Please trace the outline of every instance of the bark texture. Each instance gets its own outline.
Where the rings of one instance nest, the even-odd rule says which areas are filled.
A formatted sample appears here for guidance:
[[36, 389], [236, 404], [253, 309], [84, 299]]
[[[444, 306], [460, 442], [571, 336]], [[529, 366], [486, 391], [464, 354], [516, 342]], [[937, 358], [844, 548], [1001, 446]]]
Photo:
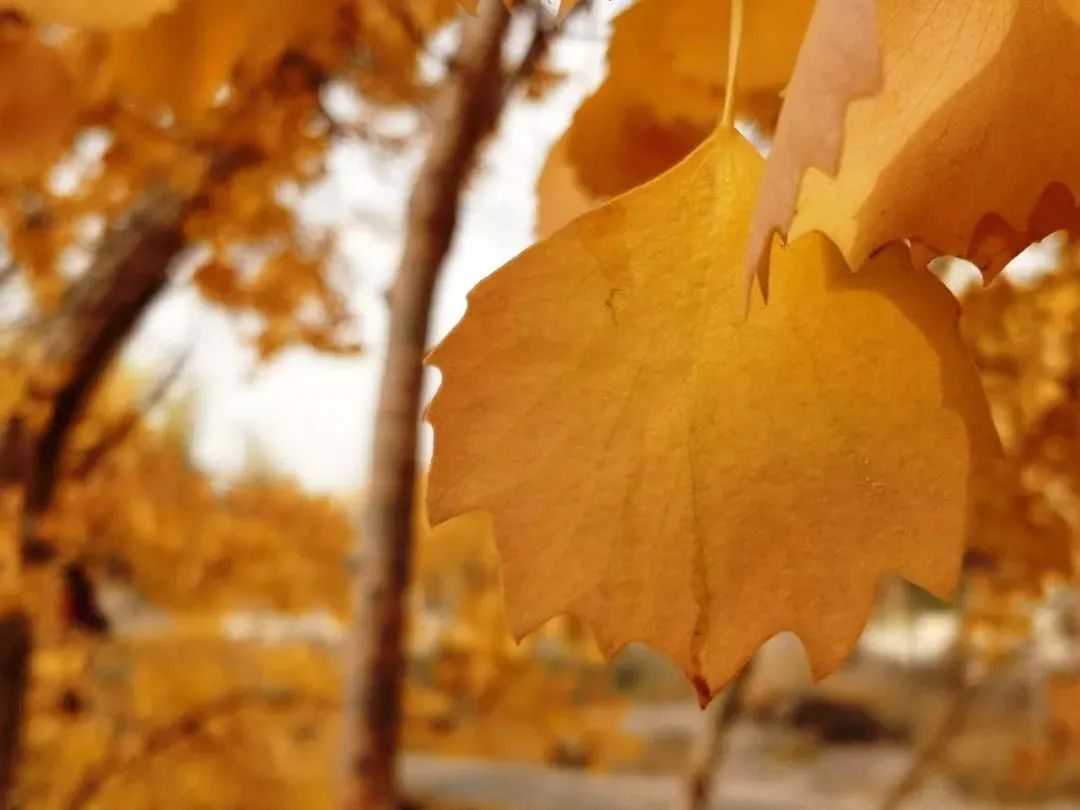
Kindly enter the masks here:
[[404, 651], [403, 595], [410, 578], [417, 445], [423, 359], [427, 347], [429, 315], [436, 281], [455, 232], [463, 189], [481, 145], [496, 127], [506, 96], [501, 52], [510, 17], [501, 0], [483, 0], [478, 18], [466, 18], [452, 72], [434, 102], [433, 135], [408, 205], [404, 251], [389, 298], [390, 326], [377, 413], [370, 480], [357, 557], [355, 605], [349, 651], [350, 661], [346, 700], [343, 807], [349, 810], [390, 810], [398, 806], [395, 764], [399, 742]]

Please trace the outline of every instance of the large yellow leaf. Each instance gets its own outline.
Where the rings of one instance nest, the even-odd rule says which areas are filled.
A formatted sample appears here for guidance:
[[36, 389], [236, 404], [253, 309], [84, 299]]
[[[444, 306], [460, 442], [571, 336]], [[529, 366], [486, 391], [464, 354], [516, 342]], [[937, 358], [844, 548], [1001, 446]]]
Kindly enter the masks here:
[[749, 237], [748, 271], [759, 275], [763, 290], [767, 293], [768, 279], [767, 259], [774, 232], [787, 230], [791, 220], [801, 180], [811, 166], [833, 175], [838, 165], [845, 112], [853, 100], [879, 90], [881, 82], [880, 48], [877, 39], [876, 0], [818, 0], [785, 97], [785, 102], [771, 149]]
[[467, 316], [431, 355], [444, 380], [428, 415], [436, 435], [428, 505], [434, 523], [477, 508], [490, 511], [502, 557], [510, 627], [521, 636], [555, 613], [568, 612], [588, 622], [608, 654], [634, 639], [649, 643], [679, 662], [705, 698], [719, 690], [765, 639], [785, 629], [798, 633], [819, 676], [840, 665], [864, 625], [880, 574], [893, 570], [941, 596], [953, 588], [962, 552], [973, 448], [979, 458], [994, 453], [996, 440], [977, 377], [958, 339], [956, 301], [932, 274], [913, 270], [903, 249], [888, 250], [858, 275], [851, 273], [825, 239], [813, 235], [773, 255], [778, 282], [772, 302], [741, 323], [744, 245], [763, 160], [742, 137], [724, 129], [668, 174], [587, 214], [485, 280], [470, 294]]
[[179, 0], [11, 0], [4, 4], [19, 9], [39, 22], [59, 24], [82, 28], [92, 28], [111, 29], [138, 26], [146, 23], [154, 16], [173, 8]]
[[1032, 241], [1077, 219], [1075, 199], [1080, 193], [1080, 119], [1075, 110], [1080, 79], [1080, 0], [1003, 0], [974, 3], [969, 0], [877, 0], [884, 81], [882, 92], [849, 106], [841, 158], [835, 179], [809, 171], [799, 194], [790, 231], [792, 237], [817, 229], [832, 237], [854, 267], [882, 245], [899, 238], [913, 239], [937, 252], [968, 257], [992, 273]]

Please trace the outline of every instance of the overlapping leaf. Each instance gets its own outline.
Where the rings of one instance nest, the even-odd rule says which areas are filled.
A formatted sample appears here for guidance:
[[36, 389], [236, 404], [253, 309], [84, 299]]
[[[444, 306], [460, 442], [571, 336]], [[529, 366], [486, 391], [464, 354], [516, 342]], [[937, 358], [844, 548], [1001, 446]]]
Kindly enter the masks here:
[[881, 81], [881, 62], [877, 34], [877, 0], [818, 0], [785, 97], [785, 105], [771, 149], [748, 243], [750, 273], [758, 272], [763, 288], [767, 293], [768, 275], [767, 260], [773, 235], [776, 231], [787, 232], [803, 175], [813, 166], [833, 175], [838, 165], [845, 113], [849, 104], [855, 99], [879, 91]]
[[705, 698], [724, 685], [760, 643], [783, 629], [798, 633], [818, 675], [842, 662], [866, 620], [879, 575], [892, 569], [940, 595], [952, 588], [961, 558], [972, 458], [993, 454], [996, 443], [978, 380], [959, 342], [955, 300], [930, 273], [913, 271], [902, 248], [885, 252], [860, 274], [853, 275], [825, 239], [814, 235], [774, 254], [778, 286], [772, 302], [741, 324], [742, 258], [763, 160], [739, 135], [721, 130], [672, 172], [588, 214], [520, 256], [472, 291], [467, 316], [431, 356], [444, 381], [428, 415], [437, 433], [428, 504], [434, 523], [474, 509], [490, 510], [501, 552], [511, 628], [523, 635], [554, 614], [568, 612], [587, 620], [608, 653], [633, 640], [647, 641], [679, 662]]
[[[596, 93], [582, 104], [568, 132], [550, 158], [544, 174], [558, 174], [568, 165], [576, 175], [576, 181], [594, 201], [602, 201], [655, 177], [682, 159], [709, 134], [718, 120], [725, 89], [731, 13], [729, 1], [702, 3], [697, 0], [640, 0], [614, 21], [609, 54], [609, 76]], [[771, 130], [780, 108], [780, 94], [788, 82], [813, 6], [812, 0], [766, 1], [747, 4], [735, 112]], [[542, 233], [550, 233], [550, 224], [565, 224], [578, 212], [559, 208], [563, 200], [541, 196]]]
[[[978, 4], [965, 0], [876, 0], [883, 83], [879, 93], [851, 104], [844, 121], [842, 106], [822, 108], [821, 100], [860, 75], [847, 64], [835, 65], [823, 57], [799, 65], [821, 82], [804, 81], [797, 70], [763, 198], [751, 254], [762, 255], [769, 230], [791, 218], [790, 237], [820, 229], [836, 242], [854, 267], [881, 246], [899, 238], [915, 240], [934, 252], [968, 257], [992, 273], [1033, 240], [1077, 221], [1076, 197], [1080, 194], [1080, 120], [1076, 113], [1076, 88], [1080, 83], [1080, 4], [1075, 0], [1012, 0]], [[814, 170], [807, 173], [797, 197], [792, 192], [800, 169], [810, 162], [832, 169], [832, 161], [791, 161], [807, 138], [827, 145], [833, 155], [836, 141], [821, 138], [823, 114], [828, 132], [843, 122], [843, 146], [835, 178]], [[831, 42], [873, 43], [863, 31], [835, 23], [831, 30]], [[866, 0], [848, 0], [837, 5], [853, 9]], [[869, 61], [862, 75], [870, 78]]]

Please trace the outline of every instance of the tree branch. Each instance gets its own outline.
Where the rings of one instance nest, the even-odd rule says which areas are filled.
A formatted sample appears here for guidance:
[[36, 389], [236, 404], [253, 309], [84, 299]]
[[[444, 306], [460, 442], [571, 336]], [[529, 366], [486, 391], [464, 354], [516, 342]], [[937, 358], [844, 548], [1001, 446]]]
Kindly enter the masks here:
[[87, 450], [76, 465], [72, 475], [76, 479], [85, 479], [97, 466], [106, 455], [119, 445], [166, 395], [178, 377], [187, 361], [187, 354], [182, 354], [177, 359], [142, 400], [137, 407], [132, 409], [95, 444]]
[[429, 316], [435, 284], [455, 232], [465, 182], [483, 142], [494, 130], [505, 103], [502, 49], [510, 17], [500, 0], [484, 0], [479, 17], [465, 21], [456, 66], [435, 99], [433, 137], [415, 182], [407, 213], [405, 247], [394, 285], [390, 292], [390, 327], [375, 428], [375, 440], [367, 502], [357, 554], [356, 594], [349, 649], [350, 662], [347, 686], [346, 736], [343, 752], [343, 808], [350, 810], [395, 810], [397, 806], [396, 761], [400, 720], [404, 622], [402, 596], [410, 577], [416, 459], [423, 358], [427, 345]]
[[895, 810], [916, 792], [934, 765], [939, 762], [949, 745], [963, 730], [972, 704], [977, 694], [990, 678], [990, 671], [973, 672], [973, 663], [962, 653], [959, 661], [960, 673], [960, 682], [950, 699], [944, 714], [933, 734], [918, 748], [908, 768], [897, 782], [887, 791], [880, 805], [880, 810]]
[[103, 240], [93, 265], [72, 287], [61, 303], [60, 313], [48, 323], [46, 362], [66, 368], [64, 382], [53, 398], [49, 419], [35, 441], [32, 461], [26, 472], [21, 540], [24, 556], [30, 561], [51, 557], [51, 549], [38, 538], [37, 523], [50, 506], [55, 492], [60, 462], [71, 432], [104, 373], [147, 308], [167, 282], [170, 265], [185, 245], [182, 229], [183, 200], [161, 186], [148, 191], [125, 222], [112, 229]]
[[709, 709], [703, 736], [693, 760], [686, 782], [684, 804], [685, 810], [704, 810], [709, 806], [715, 780], [722, 766], [727, 738], [731, 729], [743, 713], [745, 705], [745, 692], [752, 675], [755, 659], [751, 659], [728, 686], [719, 705], [715, 702]]
[[14, 782], [19, 751], [19, 729], [24, 715], [32, 638], [30, 621], [24, 613], [13, 611], [0, 618], [0, 808], [8, 808]]

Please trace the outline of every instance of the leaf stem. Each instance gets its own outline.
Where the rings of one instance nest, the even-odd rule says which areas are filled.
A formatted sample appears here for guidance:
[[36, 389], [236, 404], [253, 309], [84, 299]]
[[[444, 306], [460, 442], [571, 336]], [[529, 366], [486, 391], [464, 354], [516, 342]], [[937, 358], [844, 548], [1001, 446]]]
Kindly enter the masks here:
[[731, 4], [730, 38], [728, 56], [728, 68], [725, 89], [725, 95], [721, 127], [731, 129], [734, 124], [734, 108], [736, 79], [742, 39], [745, 0], [730, 0]]

